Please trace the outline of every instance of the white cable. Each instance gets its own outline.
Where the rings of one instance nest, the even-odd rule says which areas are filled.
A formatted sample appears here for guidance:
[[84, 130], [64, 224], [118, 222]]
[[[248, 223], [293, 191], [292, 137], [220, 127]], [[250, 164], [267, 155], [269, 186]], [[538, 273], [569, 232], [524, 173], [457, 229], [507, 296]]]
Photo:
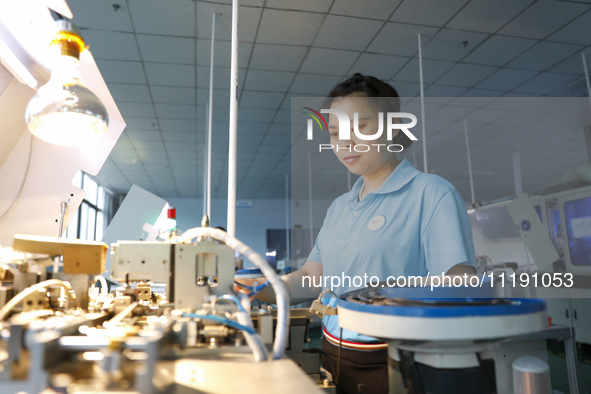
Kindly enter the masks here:
[[120, 312], [111, 319], [108, 321], [103, 323], [104, 328], [114, 328], [118, 324], [134, 310], [134, 309], [140, 304], [136, 301], [127, 306], [124, 310]]
[[63, 281], [56, 279], [50, 279], [52, 280], [47, 280], [28, 287], [8, 301], [0, 310], [0, 321], [4, 320], [12, 310], [15, 307], [21, 302], [25, 300], [29, 295], [33, 294], [38, 291], [51, 286], [60, 286], [64, 288], [68, 293], [69, 297], [73, 298], [77, 304], [77, 299], [73, 290], [69, 282]]
[[206, 227], [199, 227], [188, 230], [179, 237], [179, 242], [187, 242], [198, 237], [209, 237], [223, 242], [231, 248], [246, 256], [256, 267], [260, 269], [272, 286], [276, 296], [277, 308], [277, 323], [275, 339], [273, 347], [273, 359], [279, 359], [283, 358], [285, 348], [287, 343], [289, 319], [289, 296], [285, 284], [267, 262], [257, 253], [249, 247], [237, 239], [218, 229]]
[[[268, 356], [266, 348], [262, 340], [261, 336], [257, 334], [253, 335], [243, 330], [243, 334], [245, 338], [247, 343], [252, 350], [255, 361], [259, 362], [268, 360]], [[238, 323], [243, 325], [254, 329], [252, 322], [248, 313], [239, 311], [234, 314]]]
[[[244, 326], [249, 327], [254, 331], [254, 327], [249, 315], [246, 311], [250, 311], [251, 306], [249, 298], [243, 293], [239, 293], [236, 306], [238, 310], [231, 316], [236, 319], [238, 323]], [[242, 331], [248, 345], [251, 349], [253, 353], [253, 356], [256, 362], [267, 361], [268, 359], [268, 352], [259, 334], [251, 334], [246, 331]], [[215, 306], [216, 302], [223, 298], [216, 298], [212, 303], [212, 309], [215, 313]]]

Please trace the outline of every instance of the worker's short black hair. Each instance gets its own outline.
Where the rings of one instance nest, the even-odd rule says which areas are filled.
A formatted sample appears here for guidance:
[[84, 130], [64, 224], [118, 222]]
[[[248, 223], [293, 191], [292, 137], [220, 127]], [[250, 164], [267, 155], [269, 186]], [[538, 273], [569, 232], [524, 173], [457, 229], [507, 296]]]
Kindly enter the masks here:
[[[322, 108], [330, 108], [335, 98], [352, 97], [361, 97], [378, 98], [372, 101], [372, 103], [378, 106], [380, 112], [400, 112], [400, 98], [395, 88], [389, 84], [372, 76], [363, 75], [359, 73], [355, 73], [352, 77], [340, 83], [331, 89]], [[404, 149], [410, 147], [413, 141], [403, 133], [399, 132], [393, 139], [393, 143], [402, 145]]]

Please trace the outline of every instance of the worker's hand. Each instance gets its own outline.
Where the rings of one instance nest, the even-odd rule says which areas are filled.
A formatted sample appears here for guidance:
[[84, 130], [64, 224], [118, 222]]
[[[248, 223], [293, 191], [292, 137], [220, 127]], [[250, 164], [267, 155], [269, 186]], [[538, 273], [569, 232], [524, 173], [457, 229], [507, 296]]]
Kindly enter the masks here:
[[248, 288], [252, 288], [253, 283], [255, 279], [251, 279], [235, 278], [234, 281], [234, 291], [243, 293], [248, 294], [251, 290]]
[[234, 290], [238, 292], [244, 293], [250, 297], [251, 301], [256, 298], [256, 292], [252, 291], [256, 288], [259, 287], [265, 283], [265, 278], [235, 278], [234, 282]]

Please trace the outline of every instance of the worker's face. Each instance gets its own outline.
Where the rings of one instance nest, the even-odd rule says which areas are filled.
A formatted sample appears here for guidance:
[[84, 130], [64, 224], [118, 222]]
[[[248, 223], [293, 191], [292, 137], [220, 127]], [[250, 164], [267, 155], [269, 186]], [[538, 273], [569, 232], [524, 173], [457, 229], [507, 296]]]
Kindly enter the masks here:
[[[331, 142], [334, 152], [341, 162], [353, 173], [359, 175], [369, 175], [381, 169], [391, 160], [395, 159], [394, 153], [388, 151], [386, 147], [393, 142], [388, 141], [385, 126], [381, 136], [374, 140], [362, 140], [357, 137], [354, 131], [354, 113], [358, 113], [358, 129], [361, 134], [372, 135], [376, 133], [379, 127], [378, 109], [366, 97], [345, 97], [334, 100], [330, 108], [342, 111], [347, 114], [350, 120], [350, 140], [339, 140], [339, 123], [335, 114], [329, 114], [328, 124]], [[378, 144], [382, 144], [378, 149]]]

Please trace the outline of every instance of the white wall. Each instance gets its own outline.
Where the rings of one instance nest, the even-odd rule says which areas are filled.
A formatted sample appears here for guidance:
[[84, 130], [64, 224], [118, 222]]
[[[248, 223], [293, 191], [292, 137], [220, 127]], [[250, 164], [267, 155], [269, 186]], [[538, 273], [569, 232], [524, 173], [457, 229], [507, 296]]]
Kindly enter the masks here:
[[[264, 257], [266, 250], [266, 229], [286, 229], [286, 211], [285, 200], [266, 199], [264, 200], [249, 200], [253, 205], [249, 208], [236, 208], [236, 237], [249, 246]], [[169, 204], [177, 208], [177, 226], [181, 232], [191, 228], [200, 226], [203, 215], [203, 200], [196, 198], [165, 198]], [[304, 228], [309, 228], [309, 206], [308, 201], [293, 201], [291, 214], [292, 226], [300, 226]], [[227, 229], [227, 199], [212, 199], [211, 210], [211, 227], [223, 226]], [[314, 228], [319, 229], [323, 222], [327, 209], [332, 201], [324, 200], [313, 201], [313, 216]], [[245, 267], [252, 266], [247, 261]]]

